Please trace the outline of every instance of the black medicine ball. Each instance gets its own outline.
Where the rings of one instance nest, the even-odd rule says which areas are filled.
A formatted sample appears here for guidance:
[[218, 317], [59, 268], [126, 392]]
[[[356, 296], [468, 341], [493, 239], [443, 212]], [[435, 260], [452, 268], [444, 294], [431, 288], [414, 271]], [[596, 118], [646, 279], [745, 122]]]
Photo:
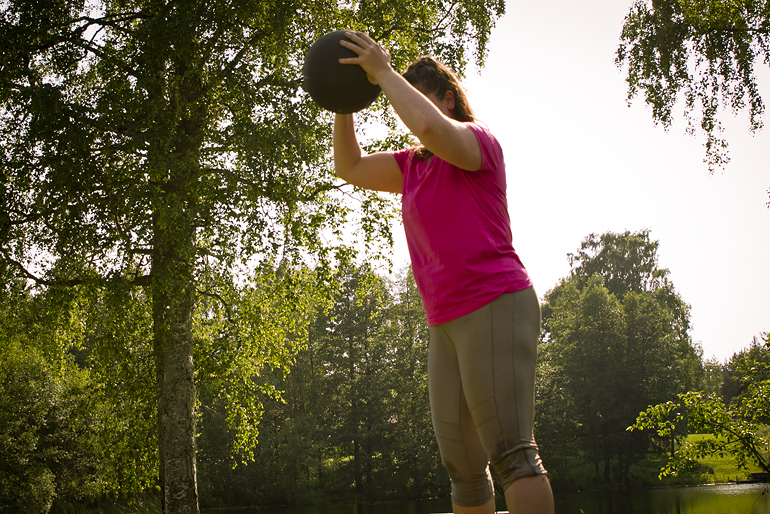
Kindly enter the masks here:
[[340, 64], [338, 60], [342, 58], [357, 57], [354, 52], [340, 45], [340, 40], [346, 37], [344, 31], [336, 31], [320, 37], [306, 53], [303, 67], [304, 87], [313, 100], [321, 107], [332, 112], [343, 114], [350, 114], [361, 110], [372, 104], [381, 92], [379, 85], [370, 84], [365, 72], [359, 65]]

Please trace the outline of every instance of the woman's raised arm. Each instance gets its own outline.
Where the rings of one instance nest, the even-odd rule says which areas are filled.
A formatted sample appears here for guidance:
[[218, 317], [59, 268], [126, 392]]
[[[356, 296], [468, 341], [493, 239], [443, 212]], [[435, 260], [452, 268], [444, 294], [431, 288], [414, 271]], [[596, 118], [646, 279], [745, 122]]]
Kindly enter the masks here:
[[365, 70], [370, 80], [380, 86], [401, 119], [412, 132], [429, 151], [449, 163], [469, 171], [476, 171], [482, 167], [481, 149], [474, 133], [468, 126], [450, 117], [455, 106], [452, 92], [440, 98], [427, 96], [415, 88], [390, 66], [390, 57], [386, 49], [362, 32], [348, 32], [346, 35], [350, 41], [342, 40], [341, 44], [355, 52], [358, 57], [339, 60], [343, 64], [359, 65]]

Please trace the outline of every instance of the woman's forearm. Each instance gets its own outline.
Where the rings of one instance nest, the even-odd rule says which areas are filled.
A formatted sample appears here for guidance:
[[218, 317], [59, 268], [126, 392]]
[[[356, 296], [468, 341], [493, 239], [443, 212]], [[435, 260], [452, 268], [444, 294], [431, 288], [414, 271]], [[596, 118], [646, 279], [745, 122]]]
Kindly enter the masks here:
[[350, 173], [361, 158], [362, 152], [356, 136], [353, 115], [336, 114], [333, 129], [333, 146], [335, 171], [336, 175], [346, 181], [350, 181]]

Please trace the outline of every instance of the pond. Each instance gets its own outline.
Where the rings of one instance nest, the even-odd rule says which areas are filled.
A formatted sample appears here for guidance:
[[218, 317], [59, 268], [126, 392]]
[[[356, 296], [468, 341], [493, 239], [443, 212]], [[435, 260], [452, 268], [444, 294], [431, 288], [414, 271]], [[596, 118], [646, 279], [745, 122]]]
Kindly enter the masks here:
[[[694, 487], [678, 487], [612, 492], [593, 492], [556, 495], [556, 514], [770, 514], [770, 484], [726, 484]], [[427, 514], [451, 512], [451, 505], [447, 498], [418, 501], [388, 502], [370, 505], [341, 505], [329, 504], [282, 507], [266, 507], [242, 509], [215, 509], [203, 510], [203, 514]], [[499, 503], [498, 507], [504, 510], [504, 503]]]
[[568, 495], [562, 495], [556, 498], [557, 503], [556, 512], [560, 514], [579, 514], [583, 513], [608, 514], [770, 514], [770, 491], [767, 484], [733, 484], [692, 487], [677, 487], [606, 493], [583, 493]]

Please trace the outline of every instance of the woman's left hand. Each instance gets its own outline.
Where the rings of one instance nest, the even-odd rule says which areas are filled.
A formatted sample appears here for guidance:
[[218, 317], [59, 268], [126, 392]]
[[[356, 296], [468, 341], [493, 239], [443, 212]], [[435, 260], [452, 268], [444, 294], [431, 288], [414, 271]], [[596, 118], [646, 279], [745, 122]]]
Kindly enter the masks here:
[[350, 31], [346, 32], [347, 39], [341, 39], [340, 44], [356, 53], [357, 57], [339, 59], [340, 64], [360, 65], [366, 73], [369, 80], [372, 84], [378, 84], [379, 82], [377, 78], [380, 73], [392, 71], [390, 64], [390, 55], [386, 48], [379, 44], [370, 37], [362, 32], [358, 31], [354, 32]]

